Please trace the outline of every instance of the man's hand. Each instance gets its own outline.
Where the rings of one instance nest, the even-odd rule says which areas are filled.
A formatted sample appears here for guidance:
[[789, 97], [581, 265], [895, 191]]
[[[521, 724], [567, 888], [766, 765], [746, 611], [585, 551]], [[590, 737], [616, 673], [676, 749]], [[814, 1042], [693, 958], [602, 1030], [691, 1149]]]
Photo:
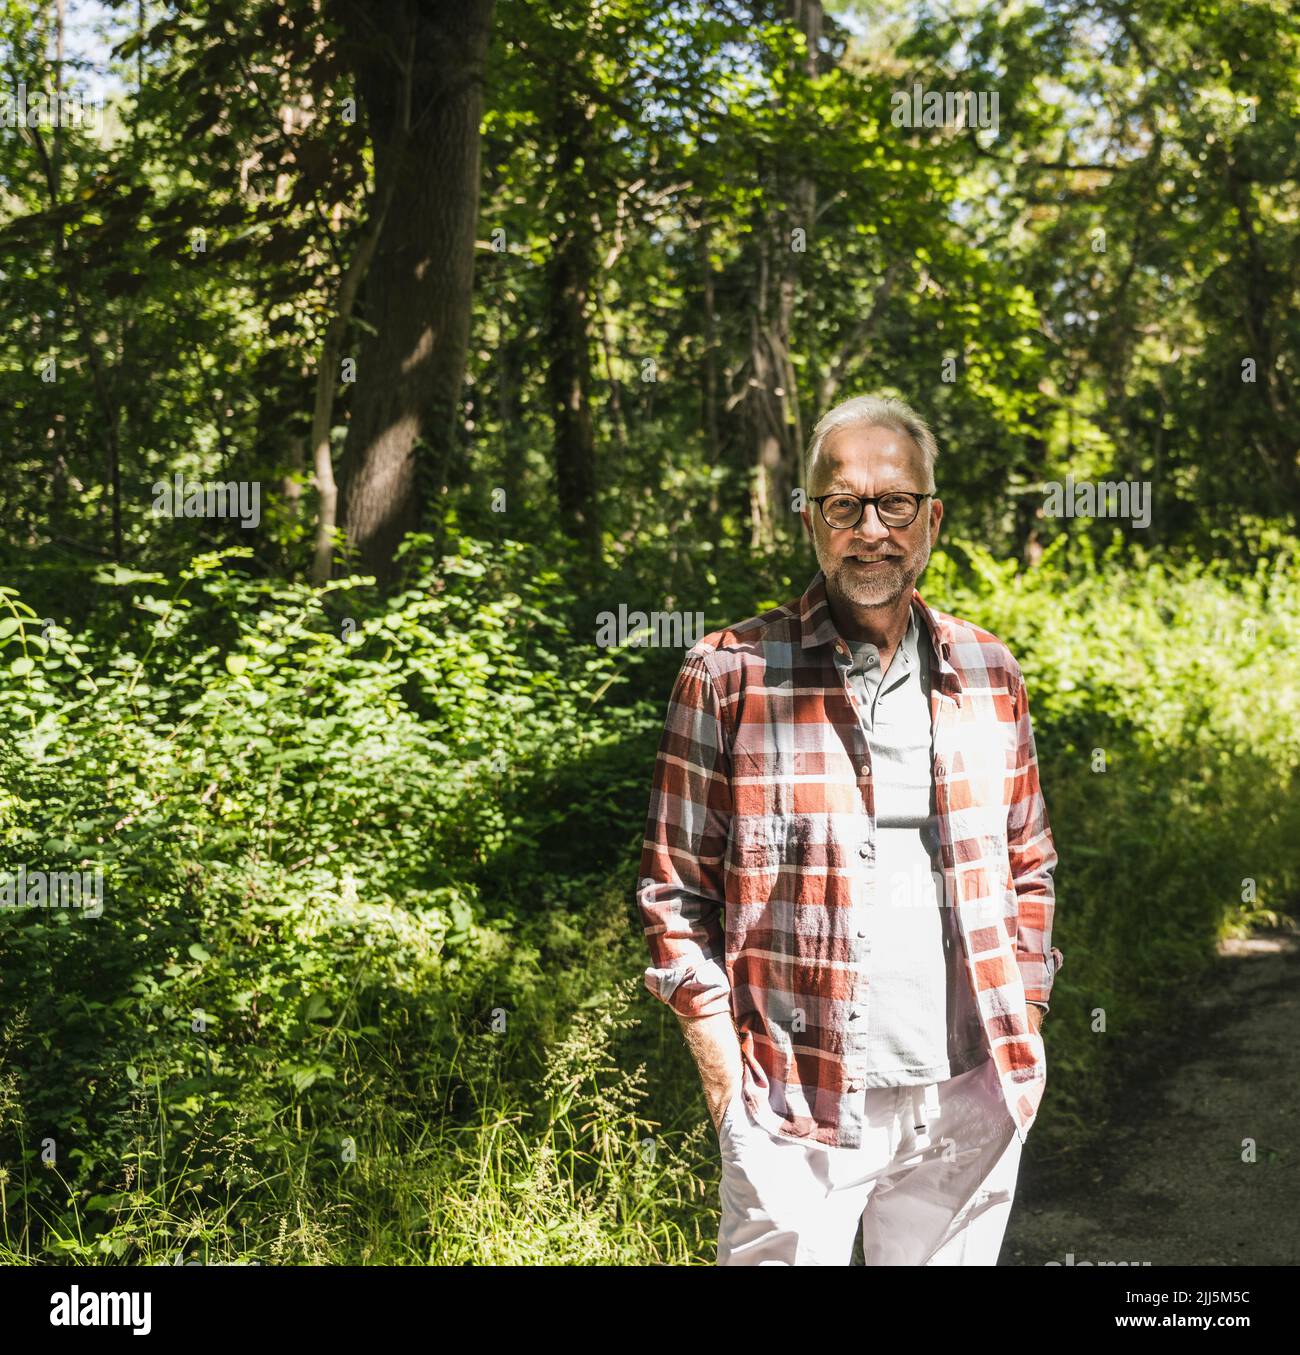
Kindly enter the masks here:
[[1045, 1015], [1042, 1008], [1031, 1004], [1026, 1004], [1031, 1030], [1035, 1033], [1039, 1033]]

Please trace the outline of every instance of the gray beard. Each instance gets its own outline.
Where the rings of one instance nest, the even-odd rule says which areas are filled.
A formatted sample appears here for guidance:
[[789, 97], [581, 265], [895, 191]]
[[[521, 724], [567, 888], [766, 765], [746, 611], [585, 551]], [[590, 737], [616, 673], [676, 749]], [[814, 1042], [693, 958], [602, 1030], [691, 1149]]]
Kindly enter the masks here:
[[892, 575], [887, 592], [882, 592], [883, 579], [875, 582], [868, 580], [854, 587], [854, 581], [849, 577], [851, 566], [839, 565], [834, 576], [827, 574], [827, 592], [838, 600], [857, 608], [889, 608], [896, 604], [901, 597], [910, 595], [925, 565], [910, 576], [905, 562], [900, 561], [901, 571], [889, 570]]

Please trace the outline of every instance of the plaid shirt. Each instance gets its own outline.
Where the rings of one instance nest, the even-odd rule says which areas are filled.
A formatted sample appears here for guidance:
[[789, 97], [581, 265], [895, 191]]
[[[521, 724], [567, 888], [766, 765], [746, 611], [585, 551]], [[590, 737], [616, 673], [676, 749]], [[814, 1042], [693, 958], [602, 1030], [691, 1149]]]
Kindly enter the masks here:
[[[861, 1146], [866, 1089], [847, 1024], [865, 1015], [870, 979], [864, 915], [851, 890], [855, 854], [869, 857], [876, 813], [870, 746], [832, 651], [848, 652], [834, 625], [820, 570], [801, 599], [702, 638], [685, 656], [671, 696], [655, 767], [637, 901], [652, 961], [644, 976], [648, 989], [684, 1017], [730, 1012], [740, 1041], [746, 1102], [757, 1121], [776, 1133], [828, 1145]], [[1056, 857], [1040, 786], [1025, 686], [1014, 656], [993, 634], [928, 607], [914, 591], [932, 644], [933, 773], [944, 903], [955, 904], [970, 982], [1005, 1101], [1022, 1143], [1037, 1114], [1046, 1079], [1045, 1045], [1028, 1021], [1027, 1002], [1046, 1002], [1064, 956], [1051, 945]]]

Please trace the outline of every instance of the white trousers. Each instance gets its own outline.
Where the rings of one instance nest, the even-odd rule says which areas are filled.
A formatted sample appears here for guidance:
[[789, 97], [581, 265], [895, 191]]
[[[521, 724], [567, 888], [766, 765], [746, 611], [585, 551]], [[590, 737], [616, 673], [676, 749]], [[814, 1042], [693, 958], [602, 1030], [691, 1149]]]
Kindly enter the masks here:
[[860, 1222], [866, 1265], [995, 1265], [1009, 1218], [1022, 1147], [999, 1087], [992, 1058], [968, 1072], [929, 1086], [866, 1089], [863, 1143], [855, 1148], [808, 1144], [773, 1134], [755, 1122], [739, 1092], [725, 1109], [718, 1132], [723, 1168], [717, 1265], [849, 1265]]

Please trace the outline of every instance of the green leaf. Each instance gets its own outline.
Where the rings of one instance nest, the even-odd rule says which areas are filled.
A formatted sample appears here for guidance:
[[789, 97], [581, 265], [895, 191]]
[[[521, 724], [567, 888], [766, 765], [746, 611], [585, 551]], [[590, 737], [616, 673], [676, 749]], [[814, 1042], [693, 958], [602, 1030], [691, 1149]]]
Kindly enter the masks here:
[[96, 582], [111, 585], [123, 585], [133, 583], [150, 583], [165, 584], [169, 581], [164, 574], [137, 571], [115, 564], [111, 568], [104, 566], [97, 570], [94, 577]]

